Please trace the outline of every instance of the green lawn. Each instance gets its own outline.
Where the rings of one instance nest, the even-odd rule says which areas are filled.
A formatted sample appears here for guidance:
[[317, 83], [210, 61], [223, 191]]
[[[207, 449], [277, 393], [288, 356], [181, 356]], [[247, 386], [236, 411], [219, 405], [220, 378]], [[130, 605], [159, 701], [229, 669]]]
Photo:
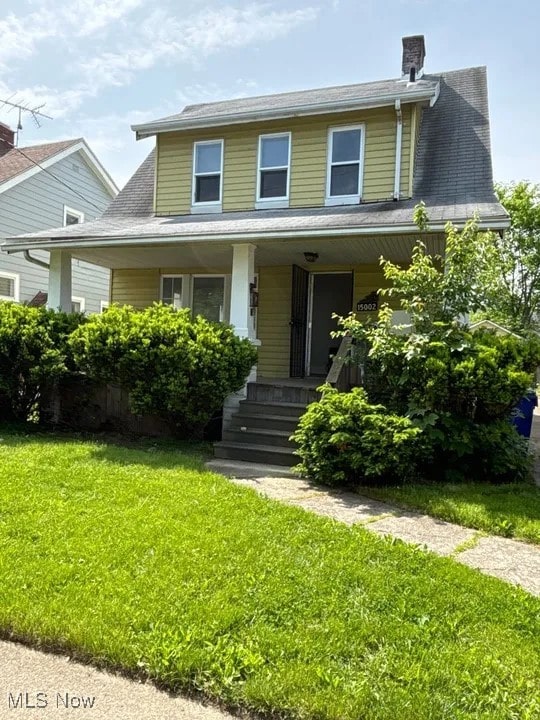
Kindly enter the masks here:
[[396, 487], [374, 488], [360, 487], [357, 492], [379, 499], [418, 509], [430, 515], [465, 526], [495, 534], [540, 544], [540, 487], [526, 483], [495, 485], [476, 483], [448, 484], [422, 484]]
[[351, 527], [267, 500], [202, 469], [200, 457], [147, 444], [135, 450], [101, 442], [21, 436], [3, 431], [0, 444], [0, 624], [3, 634], [70, 651], [90, 661], [148, 675], [171, 689], [198, 690], [215, 699], [282, 717], [344, 720], [529, 719], [540, 717], [540, 601], [519, 589], [403, 543], [382, 539], [359, 527]]

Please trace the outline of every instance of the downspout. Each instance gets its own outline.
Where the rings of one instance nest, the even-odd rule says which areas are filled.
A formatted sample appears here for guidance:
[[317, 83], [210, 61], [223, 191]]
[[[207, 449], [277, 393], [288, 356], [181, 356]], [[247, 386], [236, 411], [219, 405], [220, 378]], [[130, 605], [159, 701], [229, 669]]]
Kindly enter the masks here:
[[393, 197], [394, 201], [398, 201], [400, 198], [401, 172], [402, 139], [402, 128], [403, 130], [402, 119], [401, 102], [398, 98], [395, 102], [396, 118], [396, 148], [395, 169], [394, 192]]
[[23, 253], [25, 260], [38, 266], [44, 268], [48, 270], [50, 269], [50, 265], [46, 262], [32, 256], [31, 256], [29, 251], [24, 249]]

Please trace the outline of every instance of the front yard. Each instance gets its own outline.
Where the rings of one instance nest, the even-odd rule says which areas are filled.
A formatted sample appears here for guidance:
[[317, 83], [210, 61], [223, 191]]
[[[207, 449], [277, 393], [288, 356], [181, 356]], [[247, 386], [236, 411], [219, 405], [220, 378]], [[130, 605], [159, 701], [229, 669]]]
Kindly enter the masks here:
[[182, 452], [146, 443], [135, 449], [89, 440], [20, 435], [5, 429], [0, 434], [0, 629], [2, 634], [51, 648], [62, 648], [86, 660], [150, 677], [173, 690], [196, 690], [226, 703], [286, 717], [351, 720], [531, 719], [540, 715], [540, 601], [519, 589], [400, 542], [380, 539], [359, 527], [351, 527], [270, 501], [205, 470], [196, 452]]

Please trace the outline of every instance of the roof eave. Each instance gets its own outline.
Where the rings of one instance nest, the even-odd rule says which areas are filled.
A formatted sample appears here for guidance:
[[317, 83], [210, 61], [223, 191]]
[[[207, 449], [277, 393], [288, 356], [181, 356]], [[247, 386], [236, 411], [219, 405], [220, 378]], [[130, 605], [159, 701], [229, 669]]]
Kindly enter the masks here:
[[[90, 236], [73, 238], [9, 238], [0, 245], [2, 251], [9, 253], [40, 249], [45, 250], [91, 248], [148, 245], [146, 244], [166, 245], [178, 243], [201, 242], [262, 242], [266, 240], [284, 240], [294, 238], [337, 237], [360, 235], [409, 234], [419, 234], [418, 226], [413, 222], [401, 224], [371, 225], [348, 227], [295, 230], [256, 231], [206, 234], [163, 235], [152, 233], [142, 236]], [[482, 217], [479, 221], [479, 229], [495, 231], [503, 230], [509, 227], [510, 223], [507, 216]], [[449, 220], [429, 223], [428, 232], [435, 233], [443, 232]], [[450, 221], [458, 229], [462, 229], [468, 220], [464, 218]]]
[[387, 94], [371, 98], [321, 103], [260, 111], [253, 111], [196, 119], [187, 119], [182, 121], [179, 117], [173, 120], [159, 121], [132, 125], [131, 129], [135, 132], [137, 140], [152, 136], [160, 133], [184, 130], [200, 129], [220, 126], [311, 115], [326, 114], [334, 112], [370, 109], [394, 105], [397, 99], [403, 103], [429, 101], [431, 105], [436, 102], [440, 89], [439, 81], [435, 87]]

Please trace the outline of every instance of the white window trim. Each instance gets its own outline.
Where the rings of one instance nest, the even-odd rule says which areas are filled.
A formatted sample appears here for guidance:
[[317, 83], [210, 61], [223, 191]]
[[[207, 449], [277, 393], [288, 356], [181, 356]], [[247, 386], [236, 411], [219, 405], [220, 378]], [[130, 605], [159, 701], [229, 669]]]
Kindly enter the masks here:
[[182, 308], [186, 307], [186, 297], [190, 296], [186, 293], [186, 283], [189, 282], [189, 276], [184, 275], [182, 274], [166, 273], [160, 275], [160, 301], [163, 302], [163, 280], [167, 278], [181, 278], [182, 280], [181, 304], [180, 307]]
[[14, 281], [14, 295], [12, 296], [0, 295], [0, 300], [16, 302], [20, 302], [20, 278], [19, 274], [0, 271], [0, 277], [10, 280]]
[[107, 309], [111, 306], [110, 305], [109, 301], [103, 300], [101, 300], [100, 303], [100, 313], [102, 313]]
[[71, 298], [72, 303], [79, 303], [80, 307], [80, 308], [79, 312], [84, 313], [85, 311], [85, 297], [73, 296]]
[[217, 278], [224, 278], [224, 302], [222, 312], [223, 319], [219, 321], [228, 324], [230, 320], [230, 303], [231, 281], [231, 274], [213, 273], [208, 273], [206, 274], [191, 274], [189, 307], [192, 309], [193, 305], [194, 279], [208, 277]]
[[[288, 132], [271, 133], [259, 135], [258, 145], [257, 164], [256, 200], [255, 209], [280, 208], [289, 207], [291, 171], [292, 141], [292, 134], [289, 130]], [[279, 137], [288, 137], [288, 162], [287, 166], [275, 166], [262, 168], [261, 164], [262, 148], [263, 140], [267, 138], [276, 138]], [[261, 186], [261, 171], [283, 170], [287, 169], [287, 174], [286, 195], [281, 197], [267, 198], [261, 198], [260, 194]]]
[[[197, 141], [193, 142], [192, 173], [192, 191], [191, 212], [195, 214], [199, 213], [222, 212], [223, 188], [224, 158], [224, 139], [211, 139], [213, 140]], [[202, 145], [217, 144], [218, 142], [221, 147], [221, 160], [220, 169], [219, 200], [215, 201], [199, 202], [196, 201], [196, 177], [203, 176], [215, 175], [215, 172], [201, 173], [196, 173], [196, 157], [197, 147]]]
[[[365, 123], [341, 126], [333, 126], [328, 129], [327, 150], [327, 172], [326, 189], [325, 206], [353, 204], [358, 204], [362, 198], [363, 188], [364, 163], [365, 145]], [[348, 130], [360, 130], [360, 147], [359, 160], [358, 193], [352, 195], [330, 196], [331, 184], [331, 170], [334, 165], [342, 165], [353, 164], [357, 161], [352, 161], [332, 163], [333, 143], [333, 133]]]
[[65, 205], [63, 207], [63, 225], [66, 226], [67, 224], [67, 215], [69, 214], [75, 216], [79, 218], [79, 224], [84, 222], [84, 212], [76, 210]]

